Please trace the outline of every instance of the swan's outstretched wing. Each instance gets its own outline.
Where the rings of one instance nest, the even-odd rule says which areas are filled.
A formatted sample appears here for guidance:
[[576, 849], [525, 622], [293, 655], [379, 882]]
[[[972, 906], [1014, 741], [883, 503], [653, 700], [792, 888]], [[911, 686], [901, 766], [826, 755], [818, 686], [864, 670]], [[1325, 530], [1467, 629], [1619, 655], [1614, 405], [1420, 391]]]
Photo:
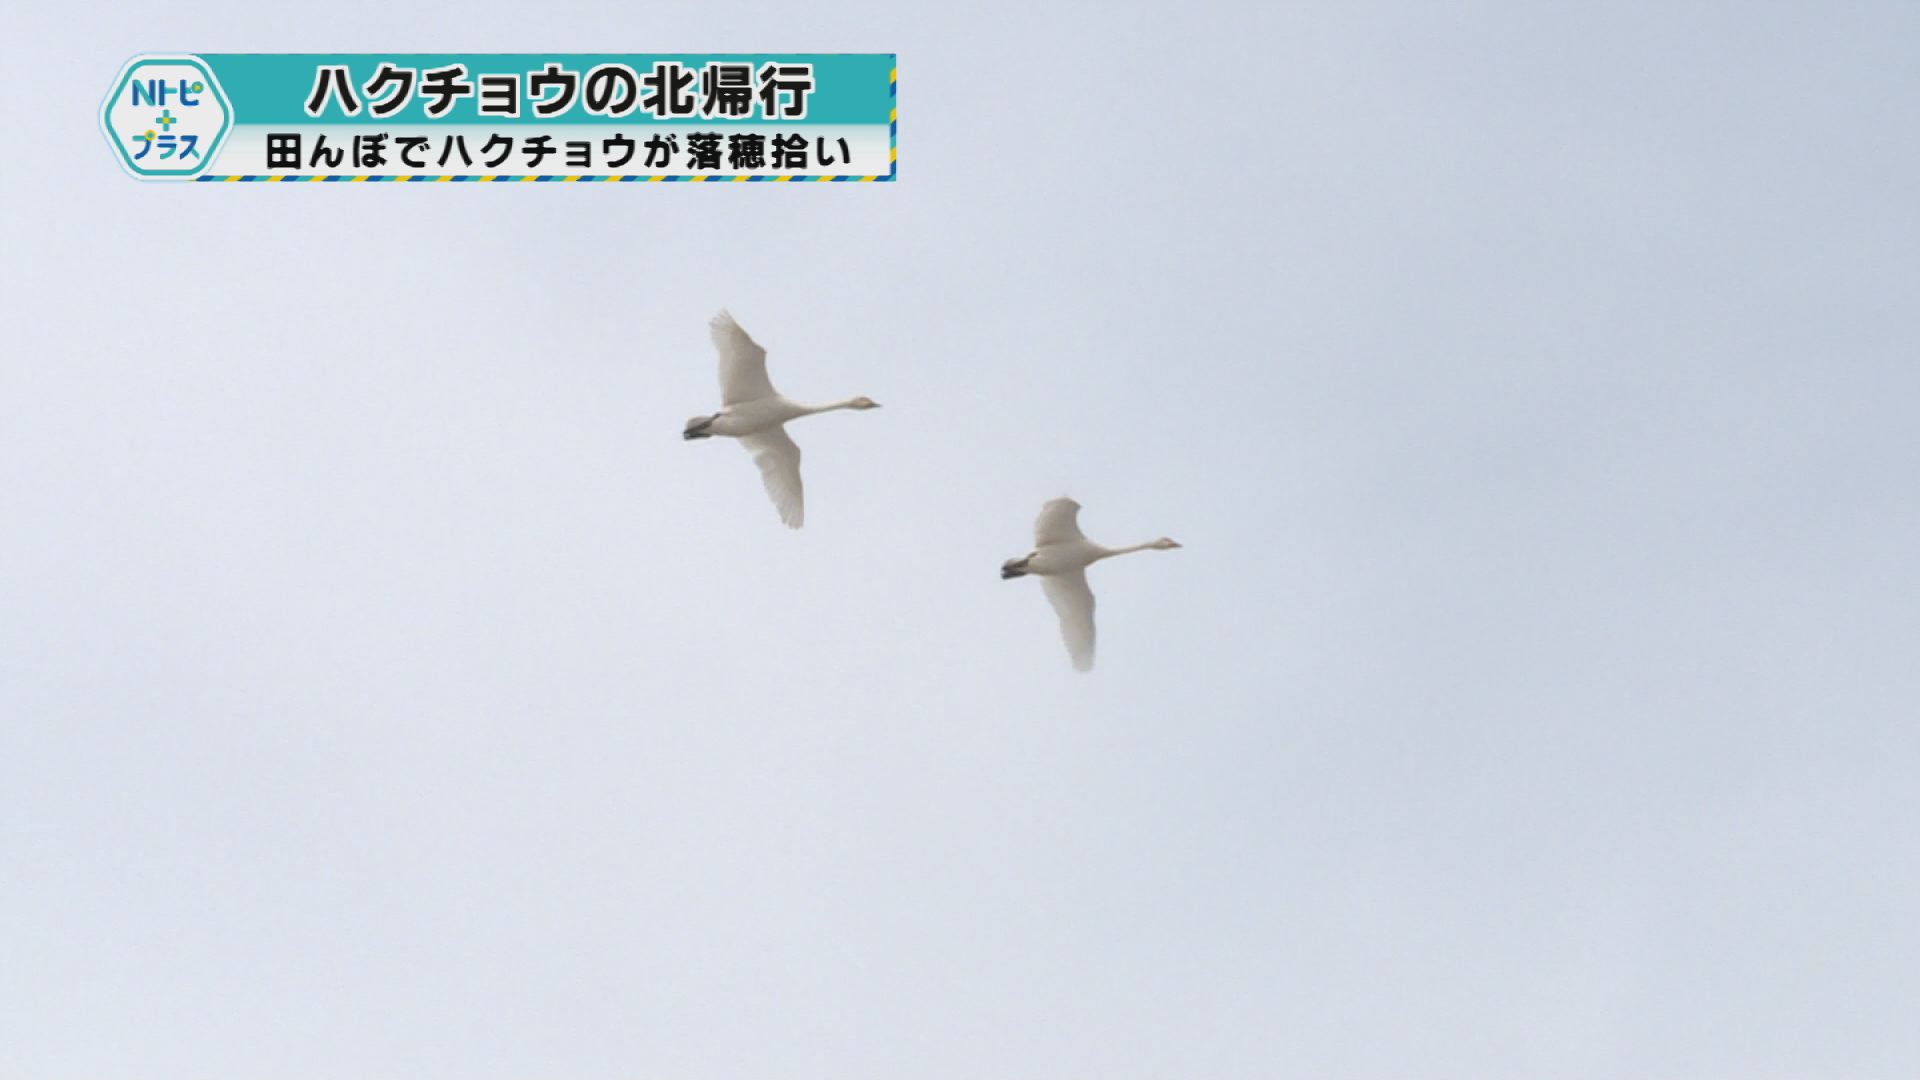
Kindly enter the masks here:
[[1084, 535], [1077, 524], [1077, 513], [1081, 505], [1069, 498], [1062, 497], [1051, 500], [1044, 505], [1035, 523], [1035, 545], [1040, 546], [1084, 539]]
[[774, 396], [775, 392], [766, 371], [766, 351], [752, 340], [727, 311], [723, 310], [710, 321], [711, 335], [719, 354], [719, 372], [723, 406]]
[[1040, 577], [1044, 592], [1058, 615], [1062, 636], [1076, 670], [1084, 672], [1093, 668], [1095, 645], [1095, 631], [1094, 618], [1095, 600], [1082, 569], [1070, 573]]
[[800, 471], [801, 451], [781, 426], [768, 431], [741, 437], [737, 440], [750, 452], [761, 473], [764, 485], [783, 522], [795, 530], [803, 525], [803, 487]]

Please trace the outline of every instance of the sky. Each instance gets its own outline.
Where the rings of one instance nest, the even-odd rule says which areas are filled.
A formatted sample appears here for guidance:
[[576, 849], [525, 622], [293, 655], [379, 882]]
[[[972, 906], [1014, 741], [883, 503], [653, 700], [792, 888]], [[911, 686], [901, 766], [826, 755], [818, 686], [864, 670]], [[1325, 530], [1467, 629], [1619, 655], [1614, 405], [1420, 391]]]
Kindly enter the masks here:
[[[8, 1077], [1343, 1078], [1881, 1078], [1920, 1073], [1920, 730], [1919, 434], [1920, 10], [1905, 4], [1058, 4], [415, 5], [343, 0], [325, 10], [214, 0], [130, 9], [82, 0], [10, 12], [14, 94], [0, 208], [0, 1074]], [[895, 185], [156, 185], [125, 177], [98, 130], [99, 101], [130, 54], [167, 51], [879, 51], [899, 53], [900, 175]], [[725, 306], [769, 349], [775, 385], [803, 400], [870, 395], [886, 408], [803, 419], [808, 526], [782, 529], [738, 447], [679, 439], [681, 422], [718, 404], [706, 319]], [[1076, 675], [1035, 582], [997, 580], [1043, 501], [1069, 494], [1094, 540], [1184, 544], [1098, 566], [1099, 666]]]

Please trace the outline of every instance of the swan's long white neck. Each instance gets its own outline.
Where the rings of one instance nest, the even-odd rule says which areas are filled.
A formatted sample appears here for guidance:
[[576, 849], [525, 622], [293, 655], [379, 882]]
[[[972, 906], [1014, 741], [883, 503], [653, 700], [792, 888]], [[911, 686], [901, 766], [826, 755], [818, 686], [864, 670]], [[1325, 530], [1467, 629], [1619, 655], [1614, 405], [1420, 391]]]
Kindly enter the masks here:
[[856, 397], [818, 405], [800, 405], [799, 416], [815, 415], [832, 411], [856, 408], [860, 399]]
[[1131, 553], [1152, 549], [1158, 541], [1151, 541], [1143, 543], [1119, 548], [1102, 548], [1096, 559], [1104, 559]]

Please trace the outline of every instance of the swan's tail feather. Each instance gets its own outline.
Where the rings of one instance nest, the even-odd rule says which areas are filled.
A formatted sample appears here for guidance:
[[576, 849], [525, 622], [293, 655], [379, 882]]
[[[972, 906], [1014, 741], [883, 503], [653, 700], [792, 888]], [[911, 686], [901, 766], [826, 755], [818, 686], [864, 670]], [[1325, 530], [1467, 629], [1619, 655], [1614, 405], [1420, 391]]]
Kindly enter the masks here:
[[1027, 575], [1026, 567], [1030, 560], [1031, 556], [1007, 560], [1001, 567], [1001, 580], [1007, 580]]
[[702, 416], [689, 419], [683, 432], [683, 440], [692, 440], [711, 437], [709, 429], [718, 416]]

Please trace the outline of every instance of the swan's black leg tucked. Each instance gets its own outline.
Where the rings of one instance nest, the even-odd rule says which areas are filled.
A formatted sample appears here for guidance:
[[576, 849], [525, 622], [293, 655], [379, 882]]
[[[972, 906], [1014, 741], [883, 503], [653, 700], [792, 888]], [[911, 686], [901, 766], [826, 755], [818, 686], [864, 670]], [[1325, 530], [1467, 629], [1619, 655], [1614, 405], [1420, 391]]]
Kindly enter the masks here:
[[717, 417], [703, 417], [689, 421], [683, 433], [683, 439], [688, 441], [711, 437], [708, 430]]
[[1025, 567], [1026, 567], [1032, 556], [1009, 560], [1001, 566], [1001, 580], [1007, 580], [1027, 575]]

